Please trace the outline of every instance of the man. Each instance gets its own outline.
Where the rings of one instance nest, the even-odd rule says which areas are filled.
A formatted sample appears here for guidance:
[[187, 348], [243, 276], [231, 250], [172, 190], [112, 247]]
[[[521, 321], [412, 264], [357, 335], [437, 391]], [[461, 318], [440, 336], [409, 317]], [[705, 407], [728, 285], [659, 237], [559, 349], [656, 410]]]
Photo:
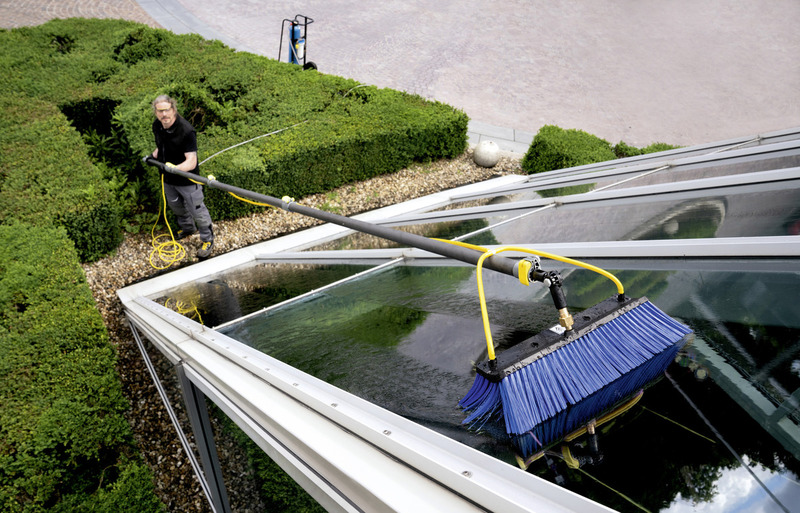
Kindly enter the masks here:
[[[181, 171], [199, 174], [196, 133], [192, 125], [177, 113], [175, 100], [165, 94], [156, 98], [152, 104], [156, 119], [152, 126], [156, 147], [152, 155], [156, 160]], [[202, 186], [184, 177], [169, 173], [164, 173], [164, 189], [166, 200], [177, 219], [178, 226], [177, 239], [185, 238], [199, 231], [202, 246], [197, 253], [198, 258], [207, 258], [211, 254], [214, 242], [212, 222], [208, 209], [204, 204], [204, 196]]]

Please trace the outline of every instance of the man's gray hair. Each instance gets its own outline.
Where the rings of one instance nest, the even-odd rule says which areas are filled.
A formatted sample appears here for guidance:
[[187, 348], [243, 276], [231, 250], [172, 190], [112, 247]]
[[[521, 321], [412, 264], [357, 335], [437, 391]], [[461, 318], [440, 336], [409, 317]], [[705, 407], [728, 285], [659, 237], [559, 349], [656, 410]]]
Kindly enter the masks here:
[[173, 109], [177, 111], [177, 108], [175, 100], [169, 96], [164, 94], [165, 95], [160, 95], [153, 100], [152, 105], [153, 111], [156, 112], [156, 104], [161, 103], [168, 102]]

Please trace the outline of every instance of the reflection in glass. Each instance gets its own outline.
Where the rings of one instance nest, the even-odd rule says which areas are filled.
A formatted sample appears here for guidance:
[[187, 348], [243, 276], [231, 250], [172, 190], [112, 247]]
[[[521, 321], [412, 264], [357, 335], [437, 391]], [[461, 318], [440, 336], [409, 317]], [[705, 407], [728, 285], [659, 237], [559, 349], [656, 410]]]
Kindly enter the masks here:
[[369, 266], [356, 265], [279, 264], [262, 263], [240, 267], [219, 275], [186, 284], [173, 290], [155, 301], [207, 326], [214, 327], [280, 303], [284, 301], [369, 269]]
[[[634, 240], [683, 239], [733, 237], [747, 237], [785, 235], [796, 223], [795, 206], [800, 203], [800, 189], [777, 184], [775, 190], [745, 192], [688, 198], [682, 197], [632, 198], [563, 205], [538, 212], [533, 215], [492, 228], [492, 232], [500, 244], [579, 242]], [[506, 211], [511, 217], [523, 214], [524, 210]]]

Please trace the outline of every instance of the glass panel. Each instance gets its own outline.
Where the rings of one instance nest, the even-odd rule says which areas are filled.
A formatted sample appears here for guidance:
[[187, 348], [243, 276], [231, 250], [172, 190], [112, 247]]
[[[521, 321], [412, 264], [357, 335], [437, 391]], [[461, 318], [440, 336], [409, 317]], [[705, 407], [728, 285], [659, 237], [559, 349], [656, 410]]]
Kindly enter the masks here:
[[800, 182], [782, 183], [769, 187], [752, 187], [738, 191], [728, 190], [723, 194], [692, 198], [681, 194], [623, 199], [576, 204], [568, 204], [542, 211], [526, 218], [508, 223], [492, 229], [493, 237], [502, 244], [565, 242], [586, 242], [610, 240], [641, 240], [768, 236], [796, 234], [800, 215]]
[[286, 512], [325, 513], [325, 509], [321, 506], [274, 461], [214, 403], [207, 400], [222, 472], [231, 508], [235, 512]]
[[[788, 505], [797, 504], [800, 443], [796, 406], [780, 410], [780, 406], [800, 396], [800, 272], [747, 272], [747, 262], [736, 272], [700, 271], [667, 270], [646, 270], [646, 262], [639, 261], [634, 269], [614, 271], [633, 296], [647, 295], [653, 303], [696, 330], [697, 341], [680, 353], [665, 377], [651, 384], [635, 407], [598, 428], [601, 457], [590, 452], [586, 434], [564, 444], [582, 468], [569, 468], [559, 443], [531, 464], [527, 470], [621, 511], [637, 510], [631, 501], [651, 511], [680, 511], [691, 507], [721, 505], [719, 511], [734, 511], [727, 499], [740, 507], [752, 503], [771, 511], [777, 499]], [[473, 364], [487, 357], [475, 283], [474, 267], [401, 267], [381, 271], [310, 296], [288, 308], [276, 308], [223, 329], [226, 334], [330, 383], [500, 459], [516, 464], [512, 447], [498, 423], [475, 433], [461, 426], [464, 415], [456, 405], [473, 383]], [[539, 285], [524, 287], [510, 277], [486, 270], [484, 278], [492, 330], [499, 353], [555, 323], [557, 317], [546, 289]], [[607, 279], [583, 269], [562, 269], [568, 301], [573, 314], [615, 293], [615, 288]]]
[[[492, 223], [496, 223], [508, 218], [509, 214], [502, 214], [486, 218], [468, 219], [431, 223], [412, 224], [392, 227], [394, 229], [431, 238], [452, 239], [479, 230], [488, 226]], [[391, 248], [400, 247], [398, 243], [379, 237], [357, 232], [350, 235], [311, 247], [307, 251], [345, 250]]]
[[[512, 461], [508, 445], [484, 433], [470, 433], [459, 426], [462, 417], [456, 405], [473, 381], [472, 362], [485, 357], [486, 350], [475, 287], [475, 269], [471, 267], [421, 267], [399, 266], [327, 290], [285, 308], [278, 308], [220, 330], [228, 335], [343, 389], [450, 436]], [[533, 288], [515, 287], [513, 278], [490, 272], [485, 275], [490, 300], [502, 292], [503, 308], [493, 313], [493, 335], [504, 346], [519, 342], [546, 327], [558, 318], [549, 302], [531, 303]], [[504, 289], [512, 288], [519, 298], [510, 301]]]
[[[795, 235], [800, 232], [800, 180], [724, 188], [717, 194], [710, 195], [705, 190], [562, 205], [557, 208], [545, 209], [523, 219], [503, 224], [466, 241], [475, 244], [507, 244], [565, 242], [586, 242], [612, 240], [644, 240]], [[491, 215], [481, 217], [479, 212], [461, 216], [456, 220], [395, 226], [394, 229], [415, 233], [426, 237], [452, 239], [527, 213], [530, 209], [493, 211]], [[362, 249], [396, 247], [400, 245], [381, 238], [359, 233], [351, 235], [310, 248], [310, 250]]]
[[[520, 187], [517, 191], [494, 194], [489, 193], [480, 200], [472, 199], [453, 204], [459, 208], [466, 208], [470, 206], [482, 206], [475, 202], [483, 201], [485, 205], [501, 201], [520, 201], [542, 197], [554, 197], [585, 193], [595, 189], [611, 186], [614, 190], [660, 184], [772, 170], [800, 167], [800, 155], [787, 151], [724, 159], [716, 159], [703, 162], [696, 162], [676, 165], [670, 168], [652, 173], [658, 167], [644, 168], [626, 174], [606, 177], [598, 176], [593, 172], [570, 175], [563, 177], [564, 183], [544, 188], [531, 183], [531, 188]], [[614, 169], [607, 166], [603, 172]], [[531, 180], [542, 178], [534, 175]]]
[[[640, 177], [614, 186], [613, 189], [618, 189], [709, 178], [772, 170], [783, 169], [800, 166], [800, 155], [793, 155], [788, 152], [772, 152], [750, 156], [725, 158], [721, 159], [717, 158], [707, 161], [681, 164], [650, 174], [643, 170]], [[627, 176], [599, 180], [595, 180], [596, 187], [603, 187], [630, 178]], [[634, 173], [634, 177], [641, 173]]]
[[430, 212], [445, 211], [457, 209], [479, 207], [490, 205], [509, 203], [539, 199], [543, 196], [532, 189], [521, 188], [516, 191], [499, 194], [494, 194], [478, 199], [469, 199], [460, 201], [456, 201], [446, 206], [436, 209], [429, 210]]
[[369, 269], [372, 266], [353, 265], [281, 264], [261, 263], [238, 268], [200, 281], [190, 282], [155, 300], [157, 302], [207, 326], [217, 326], [292, 298]]
[[698, 163], [680, 164], [672, 168], [655, 174], [634, 185], [638, 185], [654, 183], [664, 183], [703, 178], [726, 176], [772, 170], [783, 169], [800, 166], [800, 156], [796, 149], [777, 152], [769, 152], [746, 156], [736, 156], [732, 153], [728, 154], [723, 153], [719, 155], [730, 158], [715, 159]]

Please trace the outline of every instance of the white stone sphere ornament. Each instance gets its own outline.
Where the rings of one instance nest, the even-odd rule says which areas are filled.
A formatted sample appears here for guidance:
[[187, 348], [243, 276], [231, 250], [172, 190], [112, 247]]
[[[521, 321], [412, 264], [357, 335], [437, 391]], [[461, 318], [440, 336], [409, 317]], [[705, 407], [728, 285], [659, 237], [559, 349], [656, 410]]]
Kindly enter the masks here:
[[482, 167], [490, 168], [495, 166], [499, 162], [500, 156], [500, 150], [498, 146], [495, 142], [486, 140], [488, 141], [482, 141], [477, 144], [473, 152], [473, 159], [474, 163]]

